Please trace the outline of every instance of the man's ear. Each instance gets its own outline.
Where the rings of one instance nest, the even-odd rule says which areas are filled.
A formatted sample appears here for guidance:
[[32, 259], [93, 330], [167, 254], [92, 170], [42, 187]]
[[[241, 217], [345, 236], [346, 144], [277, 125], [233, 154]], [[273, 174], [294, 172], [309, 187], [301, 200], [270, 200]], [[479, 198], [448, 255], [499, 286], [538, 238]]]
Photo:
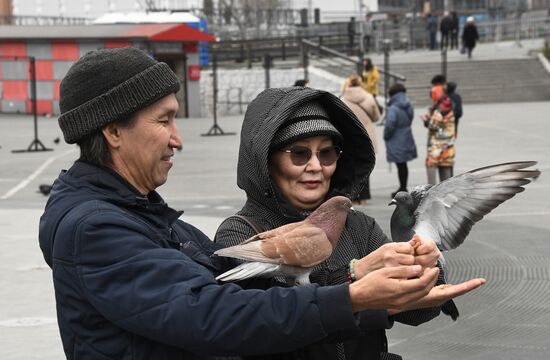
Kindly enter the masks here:
[[113, 122], [103, 127], [102, 132], [110, 147], [116, 148], [120, 146], [121, 136], [120, 127], [115, 123], [117, 122]]

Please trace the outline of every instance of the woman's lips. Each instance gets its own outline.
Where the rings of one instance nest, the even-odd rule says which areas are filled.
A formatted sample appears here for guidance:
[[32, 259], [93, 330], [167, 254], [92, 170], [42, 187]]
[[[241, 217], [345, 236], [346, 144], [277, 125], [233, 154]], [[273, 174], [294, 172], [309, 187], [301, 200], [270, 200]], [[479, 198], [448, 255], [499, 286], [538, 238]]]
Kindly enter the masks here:
[[314, 189], [320, 186], [321, 182], [319, 181], [302, 181], [301, 184], [308, 189]]

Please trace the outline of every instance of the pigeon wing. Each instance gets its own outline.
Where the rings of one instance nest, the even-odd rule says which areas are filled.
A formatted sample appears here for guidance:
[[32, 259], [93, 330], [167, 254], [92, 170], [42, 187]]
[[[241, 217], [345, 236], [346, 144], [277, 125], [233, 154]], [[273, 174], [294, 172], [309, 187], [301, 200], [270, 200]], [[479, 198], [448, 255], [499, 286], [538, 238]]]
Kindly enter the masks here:
[[429, 189], [433, 187], [433, 185], [429, 184], [425, 184], [423, 185], [415, 186], [410, 193], [413, 203], [415, 209], [418, 208], [418, 207], [422, 200], [427, 194], [429, 190]]
[[537, 164], [533, 161], [524, 161], [499, 164], [476, 169], [456, 176], [446, 180], [430, 188], [421, 201], [415, 213], [417, 219], [414, 230], [421, 235], [435, 240], [441, 250], [449, 250], [458, 247], [465, 239], [474, 224], [499, 205], [525, 189], [521, 187], [529, 183], [529, 179], [540, 175], [539, 170], [520, 170]]
[[274, 273], [278, 269], [279, 265], [277, 264], [257, 262], [248, 262], [240, 265], [217, 276], [215, 280], [226, 281], [235, 281], [247, 279], [253, 277], [268, 277]]
[[305, 267], [309, 267], [317, 264], [329, 257], [332, 252], [332, 246], [324, 231], [318, 227], [308, 222], [298, 222], [300, 223], [290, 224], [273, 230], [258, 234], [253, 237], [242, 242], [241, 244], [217, 250], [214, 254], [221, 256], [236, 258], [243, 260], [263, 262], [275, 264], [285, 264]]

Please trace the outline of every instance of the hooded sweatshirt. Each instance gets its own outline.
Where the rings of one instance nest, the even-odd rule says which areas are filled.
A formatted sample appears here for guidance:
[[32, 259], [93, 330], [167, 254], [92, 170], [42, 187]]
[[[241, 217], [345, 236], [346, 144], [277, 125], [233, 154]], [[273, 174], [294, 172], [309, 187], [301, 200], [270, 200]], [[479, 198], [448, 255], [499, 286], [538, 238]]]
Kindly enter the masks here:
[[414, 114], [414, 110], [409, 100], [404, 92], [399, 92], [390, 97], [384, 130], [384, 139], [386, 143], [386, 156], [388, 162], [401, 163], [407, 162], [417, 158], [417, 150], [413, 135], [411, 126]]
[[[238, 186], [246, 192], [247, 200], [244, 206], [237, 214], [246, 217], [266, 230], [305, 219], [309, 212], [293, 208], [276, 187], [269, 174], [268, 164], [270, 144], [277, 130], [289, 122], [289, 118], [300, 105], [312, 100], [320, 102], [328, 113], [331, 122], [343, 136], [342, 153], [331, 181], [331, 189], [328, 196], [343, 195], [352, 198], [358, 194], [374, 166], [375, 155], [367, 132], [355, 115], [340, 99], [329, 93], [311, 88], [288, 88], [284, 89], [267, 89], [249, 104], [242, 126], [237, 175]], [[360, 314], [359, 321], [363, 332], [359, 334], [346, 333], [294, 351], [260, 358], [267, 359], [378, 359], [388, 350], [385, 329], [392, 326], [394, 320], [384, 311], [368, 311]], [[383, 232], [374, 219], [358, 211], [351, 211], [337, 246], [327, 260], [315, 266], [310, 276], [310, 280], [321, 285], [342, 284], [347, 282], [346, 273], [351, 258], [362, 258], [385, 243], [391, 241]], [[214, 240], [225, 246], [235, 245], [257, 233], [249, 223], [238, 217], [230, 217], [221, 224]], [[415, 325], [430, 320], [440, 312], [438, 308], [399, 314], [396, 320]], [[286, 286], [284, 282], [267, 280], [257, 286]]]
[[355, 86], [351, 87], [348, 87], [344, 92], [341, 98], [344, 103], [351, 109], [361, 122], [366, 129], [373, 145], [376, 154], [378, 151], [377, 138], [374, 123], [379, 120], [380, 114], [377, 104], [373, 96], [365, 91], [361, 86]]

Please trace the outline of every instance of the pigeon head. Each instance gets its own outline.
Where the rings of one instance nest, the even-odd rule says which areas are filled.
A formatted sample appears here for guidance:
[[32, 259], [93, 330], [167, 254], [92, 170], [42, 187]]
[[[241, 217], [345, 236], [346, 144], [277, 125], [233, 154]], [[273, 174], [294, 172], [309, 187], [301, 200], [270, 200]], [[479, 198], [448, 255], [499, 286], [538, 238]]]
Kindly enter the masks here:
[[398, 191], [392, 200], [388, 205], [389, 206], [393, 205], [400, 206], [413, 206], [413, 200], [411, 196], [408, 192], [404, 191]]
[[390, 223], [391, 227], [392, 239], [395, 242], [402, 242], [410, 240], [414, 234], [412, 230], [415, 220], [414, 212], [415, 208], [412, 196], [407, 191], [399, 191], [388, 205], [395, 205], [396, 207], [391, 217]]
[[318, 207], [315, 211], [310, 214], [306, 220], [323, 230], [327, 236], [333, 248], [335, 248], [341, 233], [345, 225], [348, 213], [351, 211], [352, 204], [349, 198], [342, 196], [335, 196], [326, 201]]

